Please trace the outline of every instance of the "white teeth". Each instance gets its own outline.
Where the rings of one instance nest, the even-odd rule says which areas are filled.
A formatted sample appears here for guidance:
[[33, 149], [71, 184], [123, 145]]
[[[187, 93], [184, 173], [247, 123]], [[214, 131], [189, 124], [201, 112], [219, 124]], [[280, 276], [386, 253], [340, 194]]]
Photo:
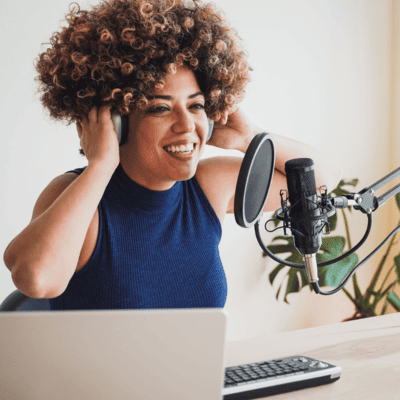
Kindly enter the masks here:
[[187, 154], [193, 151], [194, 147], [194, 143], [191, 143], [187, 145], [174, 146], [174, 145], [166, 147], [166, 150], [173, 153], [178, 152]]

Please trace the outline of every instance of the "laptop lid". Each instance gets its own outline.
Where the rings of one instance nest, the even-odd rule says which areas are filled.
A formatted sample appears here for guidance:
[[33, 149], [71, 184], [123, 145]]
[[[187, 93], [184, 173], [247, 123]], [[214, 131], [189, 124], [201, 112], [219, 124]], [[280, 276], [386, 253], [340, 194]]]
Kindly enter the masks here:
[[175, 310], [66, 311], [62, 312], [0, 312], [0, 399], [61, 400], [139, 399], [176, 400], [221, 400], [224, 371], [223, 359], [226, 327], [226, 311], [219, 309], [181, 309]]

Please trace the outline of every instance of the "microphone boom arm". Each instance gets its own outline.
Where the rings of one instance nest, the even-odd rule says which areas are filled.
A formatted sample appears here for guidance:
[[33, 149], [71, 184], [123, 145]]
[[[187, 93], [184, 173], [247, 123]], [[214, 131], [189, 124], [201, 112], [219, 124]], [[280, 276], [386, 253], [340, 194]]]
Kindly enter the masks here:
[[388, 191], [378, 198], [373, 194], [378, 190], [387, 184], [400, 175], [400, 167], [395, 170], [373, 184], [369, 187], [364, 189], [358, 193], [353, 195], [353, 199], [355, 200], [357, 204], [354, 208], [363, 212], [364, 213], [369, 213], [374, 211], [380, 207], [390, 198], [400, 192], [400, 184]]

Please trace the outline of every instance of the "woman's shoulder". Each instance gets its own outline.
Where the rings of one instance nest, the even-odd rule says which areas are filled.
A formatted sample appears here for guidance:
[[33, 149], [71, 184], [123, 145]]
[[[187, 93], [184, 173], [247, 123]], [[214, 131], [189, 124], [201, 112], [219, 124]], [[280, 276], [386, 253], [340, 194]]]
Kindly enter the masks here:
[[68, 171], [58, 176], [51, 180], [41, 193], [38, 198], [34, 207], [32, 219], [39, 215], [51, 205], [61, 194], [79, 175], [86, 167]]
[[67, 174], [73, 173], [77, 175], [79, 175], [88, 167], [86, 166], [82, 167], [76, 168], [75, 169], [67, 171], [64, 175]]
[[220, 156], [204, 159], [200, 161], [195, 175], [201, 187], [215, 211], [222, 223], [225, 213], [232, 213], [236, 184], [242, 161], [242, 157], [228, 157]]

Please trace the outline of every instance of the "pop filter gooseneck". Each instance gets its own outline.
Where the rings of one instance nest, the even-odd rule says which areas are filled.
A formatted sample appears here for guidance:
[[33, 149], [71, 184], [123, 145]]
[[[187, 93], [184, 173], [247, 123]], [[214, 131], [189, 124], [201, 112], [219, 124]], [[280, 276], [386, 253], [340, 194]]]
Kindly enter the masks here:
[[249, 146], [243, 159], [238, 178], [237, 183], [234, 202], [234, 209], [235, 219], [238, 225], [245, 228], [250, 228], [262, 217], [264, 205], [265, 205], [273, 177], [275, 165], [275, 149], [273, 141], [270, 135], [266, 133], [260, 133], [254, 137]]

